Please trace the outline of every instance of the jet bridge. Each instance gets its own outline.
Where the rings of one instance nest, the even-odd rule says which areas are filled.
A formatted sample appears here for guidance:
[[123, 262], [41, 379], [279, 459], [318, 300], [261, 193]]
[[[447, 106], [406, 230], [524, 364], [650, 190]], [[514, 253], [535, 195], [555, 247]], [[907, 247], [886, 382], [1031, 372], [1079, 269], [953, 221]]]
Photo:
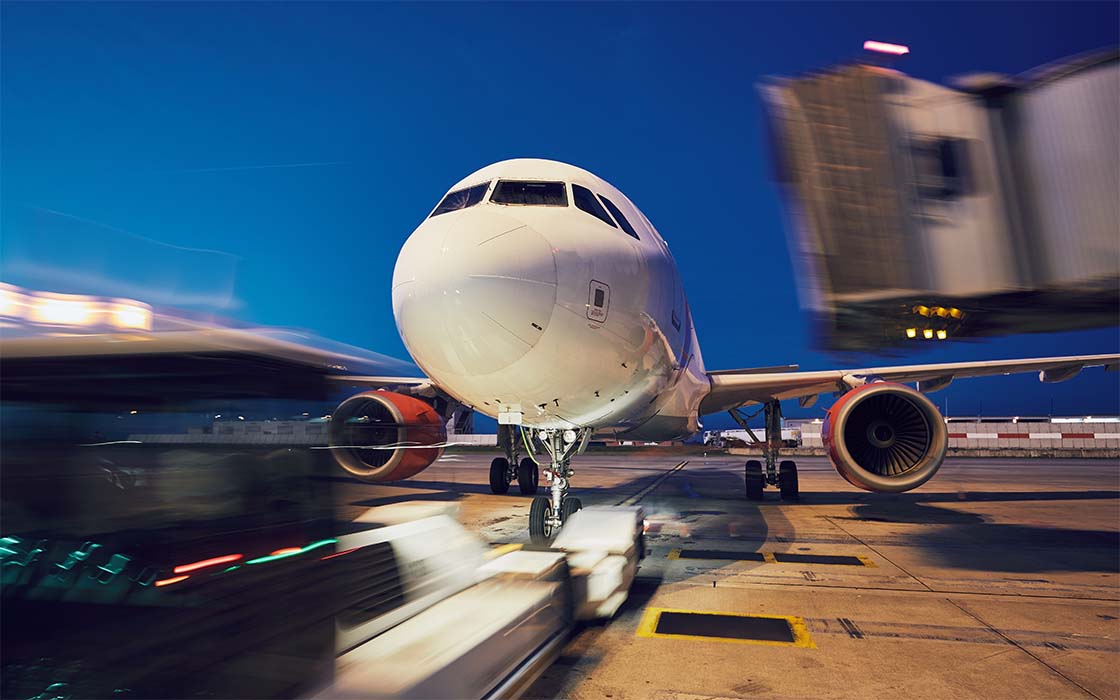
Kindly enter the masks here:
[[878, 66], [858, 62], [796, 78], [771, 80], [759, 88], [768, 109], [776, 179], [783, 186], [790, 242], [802, 303], [817, 322], [820, 342], [826, 349], [862, 351], [955, 339], [1112, 326], [1120, 309], [1120, 248], [1116, 244], [1120, 183], [1120, 54], [1114, 49], [1066, 59], [1018, 76], [979, 74], [956, 78], [950, 88]]

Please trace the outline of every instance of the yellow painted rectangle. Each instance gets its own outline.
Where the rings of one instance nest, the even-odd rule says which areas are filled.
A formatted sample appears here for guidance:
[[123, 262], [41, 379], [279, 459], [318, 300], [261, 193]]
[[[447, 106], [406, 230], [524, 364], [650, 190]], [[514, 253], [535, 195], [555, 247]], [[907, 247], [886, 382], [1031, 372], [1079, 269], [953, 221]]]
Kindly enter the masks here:
[[[803, 618], [792, 616], [751, 614], [717, 611], [706, 611], [652, 607], [646, 609], [635, 636], [649, 638], [670, 638], [694, 641], [706, 641], [806, 648], [817, 648], [809, 634]], [[664, 634], [656, 632], [660, 617], [665, 612], [704, 615], [714, 615], [785, 620], [789, 625], [794, 641], [788, 642], [691, 635]]]
[[[777, 560], [774, 552], [764, 552], [757, 552], [763, 559], [763, 563], [771, 564], [784, 563], [792, 565], [798, 562], [780, 562]], [[851, 556], [859, 560], [863, 566], [868, 567], [877, 568], [877, 564], [869, 557], [862, 555], [841, 555], [844, 556]], [[682, 548], [676, 548], [667, 553], [666, 558], [670, 560], [680, 560], [683, 552]], [[729, 559], [721, 558], [717, 560], [713, 559], [707, 561], [726, 561], [729, 563], [733, 563], [745, 561], [756, 561], [748, 559]], [[809, 566], [817, 565], [820, 566], [835, 566], [844, 564], [820, 563], [809, 564]], [[698, 561], [704, 561], [704, 559], [690, 557], [688, 558]], [[823, 556], [832, 556], [830, 555], [820, 555]]]

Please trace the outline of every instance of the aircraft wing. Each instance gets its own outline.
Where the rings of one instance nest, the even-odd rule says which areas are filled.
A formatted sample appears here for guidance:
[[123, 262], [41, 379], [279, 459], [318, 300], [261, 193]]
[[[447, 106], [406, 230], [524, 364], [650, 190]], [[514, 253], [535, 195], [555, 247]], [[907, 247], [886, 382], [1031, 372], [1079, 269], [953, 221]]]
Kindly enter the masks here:
[[1074, 377], [1085, 367], [1105, 366], [1107, 372], [1120, 369], [1120, 353], [1028, 359], [948, 363], [854, 369], [773, 372], [754, 370], [737, 370], [708, 372], [712, 390], [700, 404], [701, 415], [725, 411], [747, 404], [798, 398], [808, 407], [821, 394], [846, 391], [871, 381], [918, 382], [920, 391], [933, 391], [944, 387], [957, 378], [1039, 372], [1040, 381], [1047, 382], [1063, 381]]

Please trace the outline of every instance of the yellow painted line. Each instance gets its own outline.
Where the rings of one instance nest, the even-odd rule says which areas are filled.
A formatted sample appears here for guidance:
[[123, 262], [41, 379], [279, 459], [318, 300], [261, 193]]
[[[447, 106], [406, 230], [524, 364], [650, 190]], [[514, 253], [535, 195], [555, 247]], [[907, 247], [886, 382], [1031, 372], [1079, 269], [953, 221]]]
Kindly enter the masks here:
[[[811, 638], [803, 618], [794, 616], [767, 615], [693, 610], [650, 607], [646, 609], [635, 636], [647, 638], [668, 638], [692, 641], [701, 641], [806, 648], [815, 649], [816, 645]], [[660, 617], [665, 612], [704, 615], [718, 615], [751, 618], [780, 619], [786, 621], [790, 628], [794, 641], [787, 642], [692, 635], [669, 634], [656, 632]]]
[[774, 553], [770, 552], [761, 552], [765, 563], [769, 563], [772, 564], [777, 563]]
[[507, 544], [501, 545], [492, 549], [485, 554], [486, 559], [494, 559], [509, 553], [520, 550], [522, 549], [523, 545], [519, 543], [511, 543]]
[[667, 555], [667, 559], [674, 560], [679, 559], [682, 550], [679, 548], [670, 551]]
[[864, 566], [869, 567], [877, 568], [877, 564], [873, 560], [866, 556], [860, 555], [855, 556], [862, 562]]
[[634, 496], [628, 498], [617, 504], [620, 506], [629, 506], [634, 505], [659, 486], [672, 475], [680, 470], [689, 463], [687, 460], [681, 462], [671, 469], [658, 477], [651, 484]]

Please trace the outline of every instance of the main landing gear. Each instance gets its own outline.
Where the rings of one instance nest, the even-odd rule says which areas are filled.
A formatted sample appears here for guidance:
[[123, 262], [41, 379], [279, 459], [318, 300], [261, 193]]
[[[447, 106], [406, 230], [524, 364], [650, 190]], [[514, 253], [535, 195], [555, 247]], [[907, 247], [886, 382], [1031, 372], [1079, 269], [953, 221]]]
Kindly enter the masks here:
[[[766, 439], [764, 444], [765, 466], [758, 460], [747, 460], [745, 467], [745, 481], [746, 499], [754, 501], [763, 500], [763, 491], [766, 485], [778, 486], [782, 501], [799, 501], [799, 486], [797, 468], [793, 460], [779, 460], [782, 442], [781, 433], [781, 408], [779, 400], [765, 403]], [[746, 419], [733, 409], [730, 415], [754, 437], [753, 431], [746, 425]]]
[[548, 429], [537, 431], [535, 438], [549, 455], [550, 462], [544, 473], [550, 484], [550, 496], [536, 496], [531, 504], [529, 521], [530, 539], [535, 544], [547, 544], [572, 514], [583, 508], [579, 498], [568, 496], [569, 480], [575, 471], [571, 467], [571, 458], [585, 450], [591, 432], [589, 428], [580, 431]]
[[518, 458], [517, 426], [499, 425], [499, 441], [506, 453], [506, 457], [498, 457], [491, 461], [489, 476], [490, 491], [495, 494], [506, 494], [512, 482], [517, 481], [519, 490], [524, 496], [537, 494], [539, 482], [539, 472], [537, 462], [531, 457]]

